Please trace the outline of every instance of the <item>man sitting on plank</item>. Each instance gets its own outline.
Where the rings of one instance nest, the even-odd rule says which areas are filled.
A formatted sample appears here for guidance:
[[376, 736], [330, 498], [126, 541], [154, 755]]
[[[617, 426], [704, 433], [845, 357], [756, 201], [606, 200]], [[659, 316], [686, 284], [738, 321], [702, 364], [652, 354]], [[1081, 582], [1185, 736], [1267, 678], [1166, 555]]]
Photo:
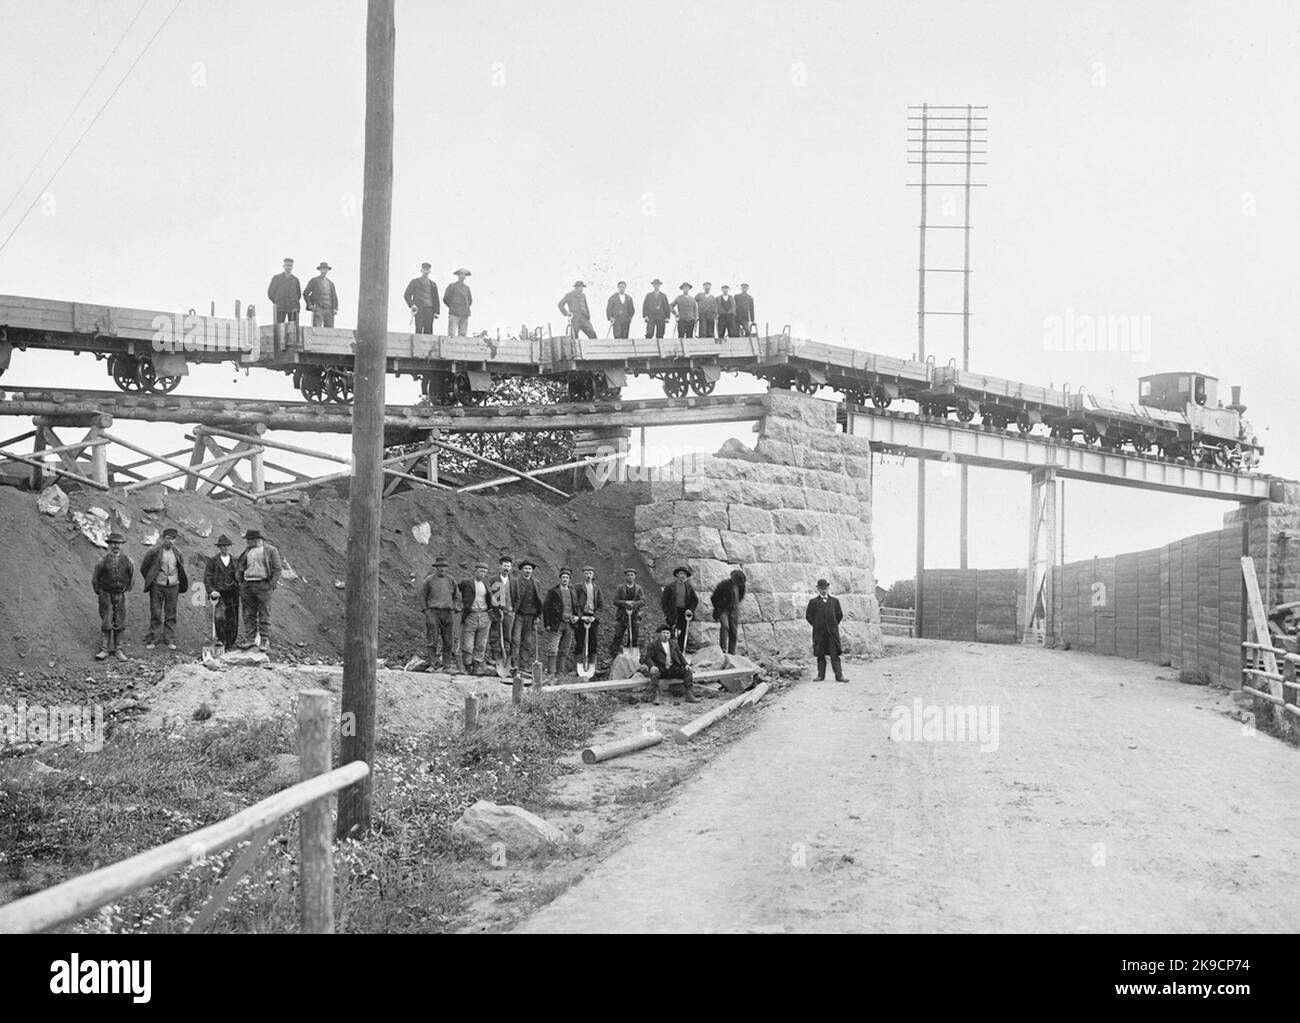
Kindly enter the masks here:
[[661, 684], [667, 681], [670, 693], [677, 695], [684, 689], [686, 703], [700, 702], [694, 691], [694, 677], [691, 667], [687, 664], [679, 646], [672, 641], [672, 627], [667, 622], [660, 624], [656, 640], [649, 644], [644, 656], [644, 662], [649, 668], [650, 681], [645, 695], [649, 702], [658, 704]]

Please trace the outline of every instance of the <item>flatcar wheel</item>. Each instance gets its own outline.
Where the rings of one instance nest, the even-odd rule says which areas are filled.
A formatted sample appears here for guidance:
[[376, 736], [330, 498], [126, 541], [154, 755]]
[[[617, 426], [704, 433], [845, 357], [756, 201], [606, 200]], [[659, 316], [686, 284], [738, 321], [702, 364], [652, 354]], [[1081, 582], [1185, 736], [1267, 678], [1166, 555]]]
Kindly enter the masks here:
[[592, 377], [587, 374], [575, 374], [568, 377], [568, 396], [570, 400], [578, 402], [587, 402], [592, 400], [594, 396], [594, 386]]
[[795, 387], [800, 393], [807, 395], [814, 395], [820, 390], [820, 385], [811, 379], [805, 372], [801, 372], [796, 380]]
[[1091, 446], [1097, 443], [1100, 439], [1100, 434], [1096, 428], [1091, 425], [1086, 425], [1083, 431], [1083, 439], [1085, 443]]
[[1145, 454], [1151, 450], [1151, 442], [1147, 437], [1137, 436], [1132, 439], [1133, 447], [1138, 453]]
[[308, 366], [296, 371], [296, 375], [299, 391], [307, 401], [317, 404], [323, 404], [326, 400], [326, 394], [323, 375], [321, 369], [315, 366]]
[[1030, 418], [1027, 414], [1022, 413], [1016, 417], [1016, 423], [1018, 431], [1023, 435], [1029, 434], [1032, 430], [1033, 424]]
[[956, 412], [958, 420], [963, 423], [968, 423], [974, 420], [975, 410], [964, 404], [957, 406]]
[[328, 401], [341, 404], [350, 404], [353, 399], [354, 390], [352, 373], [331, 368], [325, 371], [324, 378], [324, 390]]
[[485, 404], [491, 392], [471, 390], [466, 391], [462, 396], [462, 402], [467, 406], [477, 407]]
[[892, 403], [892, 398], [886, 390], [880, 387], [873, 389], [871, 396], [871, 400], [874, 406], [879, 409], [888, 409]]
[[666, 373], [663, 378], [663, 390], [668, 398], [682, 398], [686, 396], [689, 389], [687, 374], [682, 371], [671, 371]]
[[110, 357], [108, 369], [119, 389], [125, 392], [137, 392], [143, 390], [143, 384], [140, 374], [139, 362], [135, 357], [121, 354], [116, 354]]
[[715, 389], [717, 380], [709, 379], [703, 367], [693, 367], [690, 373], [690, 387], [698, 396], [709, 396]]

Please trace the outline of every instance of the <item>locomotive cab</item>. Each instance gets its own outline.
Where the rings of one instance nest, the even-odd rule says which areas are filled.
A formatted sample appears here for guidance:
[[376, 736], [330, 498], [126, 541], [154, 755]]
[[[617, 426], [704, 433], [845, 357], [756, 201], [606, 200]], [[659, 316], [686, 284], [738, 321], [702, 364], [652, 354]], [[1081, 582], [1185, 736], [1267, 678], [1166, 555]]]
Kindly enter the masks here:
[[1190, 406], [1197, 406], [1213, 408], [1218, 405], [1217, 378], [1195, 373], [1176, 372], [1150, 375], [1139, 379], [1139, 404], [1172, 411], [1180, 411]]

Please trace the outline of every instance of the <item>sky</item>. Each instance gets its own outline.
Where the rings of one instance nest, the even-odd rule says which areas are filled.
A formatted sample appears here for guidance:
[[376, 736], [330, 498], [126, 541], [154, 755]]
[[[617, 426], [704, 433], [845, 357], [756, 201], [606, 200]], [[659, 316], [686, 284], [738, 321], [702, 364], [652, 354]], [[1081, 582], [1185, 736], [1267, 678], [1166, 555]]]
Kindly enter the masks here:
[[[459, 264], [473, 269], [474, 329], [563, 328], [556, 302], [580, 276], [597, 308], [620, 278], [638, 298], [651, 280], [751, 284], [760, 323], [807, 338], [905, 357], [916, 351], [918, 201], [905, 140], [910, 103], [988, 105], [989, 162], [973, 204], [971, 368], [1039, 385], [1068, 383], [1133, 401], [1140, 374], [1190, 368], [1241, 386], [1271, 474], [1300, 476], [1294, 399], [1299, 136], [1300, 9], [1294, 3], [729, 2], [440, 4], [398, 0], [390, 330], [407, 329], [400, 291], [426, 258], [440, 287]], [[94, 125], [94, 115], [176, 0], [0, 2], [7, 54], [0, 71], [0, 132], [9, 158], [0, 164], [1, 241], [29, 214], [0, 251], [0, 293], [162, 309], [265, 307], [265, 285], [285, 256], [294, 256], [304, 281], [319, 260], [331, 262], [342, 305], [339, 326], [354, 325], [358, 284], [364, 105], [364, 4], [183, 0]], [[1068, 560], [1142, 549], [1218, 525], [1229, 504], [1068, 482], [1065, 533]], [[971, 566], [1021, 565], [1027, 549], [1029, 479], [1021, 474], [971, 470]], [[913, 574], [916, 470], [889, 457], [877, 465], [874, 534], [878, 576], [884, 583]], [[1140, 316], [1151, 342], [1144, 352], [1053, 351], [1048, 324], [1067, 316]], [[111, 386], [93, 360], [19, 352], [0, 385]], [[957, 564], [956, 479], [930, 472], [928, 566]], [[293, 397], [287, 377], [200, 368], [182, 386], [184, 393]], [[729, 433], [753, 440], [743, 426], [652, 430], [651, 450], [715, 449]], [[941, 363], [961, 355], [958, 318], [931, 319], [926, 348]], [[956, 231], [931, 233], [931, 266], [959, 259]], [[67, 128], [56, 134], [132, 18], [138, 18]], [[183, 431], [137, 423], [123, 434], [165, 445]], [[389, 400], [415, 400], [416, 382], [389, 379]], [[935, 309], [959, 298], [942, 276], [931, 283]], [[649, 397], [658, 384], [641, 380], [624, 393]], [[932, 208], [945, 217], [944, 189], [933, 189]], [[719, 390], [755, 390], [743, 377]]]

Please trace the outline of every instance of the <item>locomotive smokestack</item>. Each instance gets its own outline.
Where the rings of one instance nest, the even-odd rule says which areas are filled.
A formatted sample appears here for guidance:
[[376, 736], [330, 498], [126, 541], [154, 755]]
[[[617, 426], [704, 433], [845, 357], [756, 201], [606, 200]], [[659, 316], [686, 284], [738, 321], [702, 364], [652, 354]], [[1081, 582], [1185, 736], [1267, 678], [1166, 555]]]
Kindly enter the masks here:
[[1241, 414], [1246, 411], [1246, 407], [1241, 404], [1241, 391], [1242, 389], [1240, 385], [1232, 385], [1231, 390], [1232, 401], [1230, 405], [1228, 406], [1230, 410], [1235, 411]]

